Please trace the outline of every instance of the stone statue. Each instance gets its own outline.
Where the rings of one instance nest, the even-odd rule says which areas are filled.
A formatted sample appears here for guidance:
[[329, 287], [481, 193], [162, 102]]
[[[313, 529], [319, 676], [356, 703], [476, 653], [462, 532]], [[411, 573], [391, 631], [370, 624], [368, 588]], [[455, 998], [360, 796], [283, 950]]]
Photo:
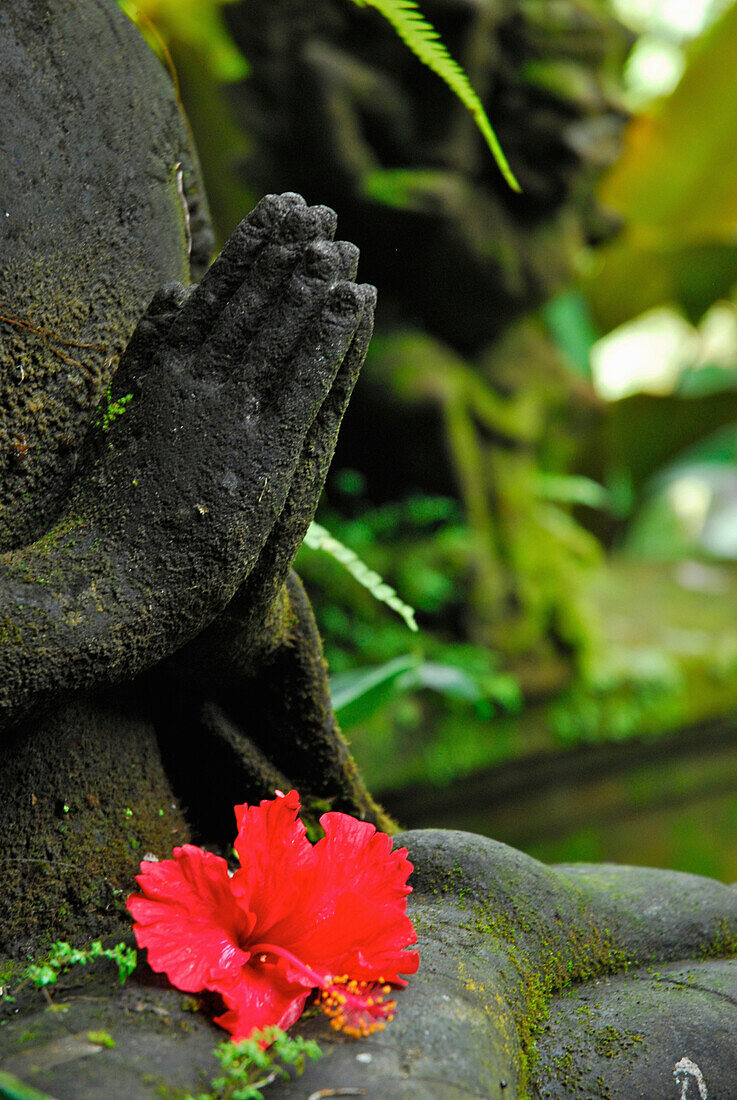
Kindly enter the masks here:
[[382, 820], [357, 777], [332, 715], [319, 643], [306, 597], [290, 567], [316, 506], [343, 413], [370, 336], [374, 291], [354, 283], [358, 250], [334, 239], [334, 213], [291, 194], [267, 198], [245, 220], [197, 287], [189, 284], [189, 265], [201, 270], [211, 242], [185, 125], [166, 72], [122, 13], [106, 0], [25, 0], [0, 11], [0, 206], [0, 717], [3, 786], [0, 849], [8, 885], [0, 905], [2, 943], [14, 951], [50, 934], [102, 932], [120, 920], [118, 893], [126, 889], [144, 852], [170, 846], [193, 833], [228, 843], [232, 803], [294, 784], [311, 800]]
[[[633, 1100], [692, 1100], [733, 1095], [737, 1014], [737, 889], [694, 875], [608, 865], [571, 865], [552, 869], [498, 842], [466, 833], [431, 830], [401, 834], [395, 842], [407, 846], [415, 868], [408, 910], [419, 936], [420, 968], [406, 989], [393, 992], [399, 1006], [393, 1023], [367, 1039], [349, 1040], [334, 1033], [323, 1015], [302, 1019], [295, 1029], [319, 1041], [325, 1056], [292, 1082], [269, 1084], [263, 1097], [276, 1100], [360, 1096], [375, 1100]], [[6, 1011], [23, 1010], [0, 1031], [0, 1069], [61, 1100], [93, 1100], [106, 1095], [145, 1100], [201, 1093], [204, 1081], [218, 1073], [211, 1049], [222, 1036], [190, 999], [143, 974], [118, 993], [110, 971], [71, 976], [56, 995], [65, 1012], [48, 1012], [39, 993], [23, 995]], [[114, 1049], [94, 1040], [100, 1030], [115, 1039]]]
[[[315, 507], [344, 409], [370, 336], [373, 290], [355, 284], [356, 250], [333, 240], [334, 215], [291, 194], [267, 198], [246, 218], [200, 283], [189, 287], [188, 263], [201, 270], [209, 247], [197, 169], [169, 80], [115, 6], [104, 0], [19, 0], [0, 9], [0, 533], [1, 914], [3, 955], [20, 958], [39, 953], [50, 939], [121, 933], [124, 894], [144, 853], [162, 856], [191, 834], [223, 847], [232, 833], [231, 806], [294, 783], [314, 814], [326, 803], [389, 826], [356, 776], [330, 710], [319, 644], [306, 598], [289, 567]], [[421, 971], [398, 996], [398, 1019], [380, 1034], [350, 1043], [313, 1018], [299, 1025], [319, 1037], [329, 1054], [297, 1081], [268, 1087], [275, 1098], [357, 1095], [425, 1100], [600, 1097], [728, 1095], [735, 1082], [737, 892], [698, 877], [613, 867], [547, 867], [500, 844], [468, 835], [429, 831], [403, 835], [416, 869], [410, 910], [419, 934]], [[0, 1003], [0, 1093], [18, 1096], [18, 1081], [59, 1100], [182, 1096], [216, 1071], [211, 1048], [222, 1036], [196, 1005], [142, 968], [122, 991], [99, 969], [63, 984], [55, 1013], [28, 986]]]

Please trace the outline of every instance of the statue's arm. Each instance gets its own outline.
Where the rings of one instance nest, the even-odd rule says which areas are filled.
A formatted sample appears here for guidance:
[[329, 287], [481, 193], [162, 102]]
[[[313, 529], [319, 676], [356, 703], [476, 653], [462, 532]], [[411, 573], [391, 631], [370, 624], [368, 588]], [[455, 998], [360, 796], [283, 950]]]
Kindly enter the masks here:
[[[374, 298], [373, 288], [354, 285], [358, 250], [344, 242], [332, 242], [335, 216], [324, 207], [307, 207], [297, 195], [266, 198], [241, 224], [200, 285], [187, 290], [174, 284], [159, 292], [139, 324], [116, 372], [109, 401], [99, 412], [66, 508], [55, 527], [36, 543], [0, 557], [0, 725], [14, 721], [28, 707], [59, 690], [128, 678], [182, 645], [209, 624], [250, 576], [258, 577], [252, 618], [255, 632], [267, 621], [270, 595], [278, 592], [314, 510], [335, 442], [337, 428], [369, 341]], [[130, 393], [123, 412], [113, 419], [105, 414]]]

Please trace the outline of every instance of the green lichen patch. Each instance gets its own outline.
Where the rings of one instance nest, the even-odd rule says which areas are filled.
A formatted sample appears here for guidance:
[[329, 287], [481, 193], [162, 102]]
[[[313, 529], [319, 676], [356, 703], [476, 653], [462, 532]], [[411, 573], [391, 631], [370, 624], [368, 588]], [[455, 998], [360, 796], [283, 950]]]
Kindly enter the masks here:
[[613, 1058], [630, 1055], [644, 1041], [641, 1035], [628, 1031], [621, 1031], [612, 1025], [607, 1025], [600, 1028], [592, 1029], [595, 1051], [600, 1057]]
[[[551, 1003], [554, 996], [575, 985], [601, 976], [627, 970], [630, 958], [615, 945], [609, 932], [600, 930], [591, 922], [587, 928], [572, 928], [544, 936], [539, 948], [528, 946], [515, 930], [514, 936], [505, 935], [508, 958], [517, 975], [518, 983], [510, 988], [510, 999], [515, 1017], [520, 1046], [518, 1065], [519, 1077], [523, 1089], [527, 1089], [539, 1059], [537, 1039], [549, 1019]], [[508, 927], [509, 920], [495, 921], [497, 930]]]

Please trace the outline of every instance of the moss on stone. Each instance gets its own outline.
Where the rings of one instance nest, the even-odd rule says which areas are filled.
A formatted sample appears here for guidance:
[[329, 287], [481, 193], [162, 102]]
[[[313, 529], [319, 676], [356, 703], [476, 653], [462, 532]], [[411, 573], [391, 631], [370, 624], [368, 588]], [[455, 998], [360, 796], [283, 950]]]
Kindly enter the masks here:
[[723, 917], [718, 924], [717, 930], [710, 941], [702, 945], [698, 953], [701, 958], [723, 958], [737, 955], [737, 920], [731, 920]]

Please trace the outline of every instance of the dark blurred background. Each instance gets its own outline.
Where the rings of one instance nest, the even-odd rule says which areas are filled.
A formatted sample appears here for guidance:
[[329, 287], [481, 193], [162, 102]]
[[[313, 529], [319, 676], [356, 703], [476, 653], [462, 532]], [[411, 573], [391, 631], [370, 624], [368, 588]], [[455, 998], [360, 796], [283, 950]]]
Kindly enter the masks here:
[[737, 79], [737, 7], [729, 0], [427, 0], [420, 5], [476, 87], [524, 193], [516, 195], [505, 184], [470, 116], [443, 83], [417, 61], [377, 12], [340, 0], [138, 0], [121, 0], [176, 78], [198, 145], [218, 237], [222, 241], [264, 191], [296, 190], [339, 211], [339, 233], [361, 246], [361, 277], [380, 287], [376, 335], [345, 424], [317, 521], [416, 610], [418, 634], [337, 560], [344, 551], [304, 546], [297, 561], [321, 625], [339, 718], [369, 784], [404, 826], [442, 825], [482, 831], [546, 859], [635, 861], [737, 880]]

